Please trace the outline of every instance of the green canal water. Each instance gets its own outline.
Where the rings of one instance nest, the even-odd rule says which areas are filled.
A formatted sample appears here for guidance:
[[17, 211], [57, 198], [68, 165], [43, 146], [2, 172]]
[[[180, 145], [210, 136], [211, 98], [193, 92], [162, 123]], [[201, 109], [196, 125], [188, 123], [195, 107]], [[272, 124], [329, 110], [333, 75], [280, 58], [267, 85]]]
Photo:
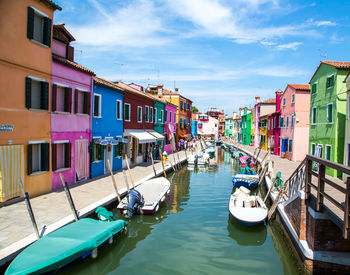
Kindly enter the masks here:
[[185, 166], [180, 170], [168, 176], [172, 183], [170, 196], [154, 216], [135, 216], [130, 219], [127, 232], [101, 251], [96, 259], [88, 259], [62, 273], [65, 274], [201, 274], [301, 274], [299, 260], [290, 247], [290, 243], [281, 232], [279, 222], [248, 228], [243, 226], [236, 222], [229, 214], [228, 203], [232, 188], [231, 178], [239, 169], [238, 163], [231, 159], [230, 154], [219, 149], [210, 166], [200, 169], [195, 169]]

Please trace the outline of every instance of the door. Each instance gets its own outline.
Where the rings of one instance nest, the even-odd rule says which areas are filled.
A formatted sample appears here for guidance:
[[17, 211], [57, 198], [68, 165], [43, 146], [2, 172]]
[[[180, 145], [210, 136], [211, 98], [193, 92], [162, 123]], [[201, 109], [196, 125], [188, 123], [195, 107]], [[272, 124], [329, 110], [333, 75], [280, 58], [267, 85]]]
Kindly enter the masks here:
[[86, 139], [79, 139], [75, 141], [75, 171], [77, 180], [86, 179], [89, 177], [89, 158], [88, 149], [89, 141]]
[[104, 172], [105, 174], [109, 172], [109, 170], [108, 161], [109, 161], [111, 169], [113, 170], [113, 145], [109, 145], [111, 144], [105, 146], [106, 153], [105, 151], [105, 167]]

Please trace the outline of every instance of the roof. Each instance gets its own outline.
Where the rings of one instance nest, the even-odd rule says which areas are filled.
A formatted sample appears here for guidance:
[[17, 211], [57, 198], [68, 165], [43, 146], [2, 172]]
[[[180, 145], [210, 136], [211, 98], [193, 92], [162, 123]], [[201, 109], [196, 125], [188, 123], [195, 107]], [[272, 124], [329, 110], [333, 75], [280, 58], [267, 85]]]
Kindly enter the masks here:
[[[55, 31], [55, 29], [61, 31], [68, 40], [70, 42], [75, 41], [75, 39], [69, 31], [65, 28], [65, 24], [54, 24], [53, 27]], [[56, 39], [60, 40], [59, 37], [53, 37]], [[65, 42], [64, 40], [63, 42]]]
[[276, 98], [274, 97], [272, 98], [267, 99], [258, 103], [262, 104], [275, 104], [276, 102]]
[[78, 70], [89, 74], [91, 75], [95, 75], [95, 73], [89, 69], [75, 62], [69, 60], [60, 56], [56, 55], [53, 54], [52, 57], [53, 60], [58, 62], [64, 65], [66, 65], [70, 67]]
[[331, 61], [321, 60], [321, 62], [314, 73], [309, 82], [309, 84], [319, 69], [322, 64], [326, 64], [335, 67], [336, 69], [349, 70], [350, 70], [350, 62], [344, 61]]
[[182, 95], [178, 92], [171, 91], [171, 94], [169, 90], [165, 89], [164, 88], [162, 94], [166, 96], [179, 96], [188, 101], [192, 102], [193, 101], [189, 99]]
[[124, 90], [117, 84], [112, 82], [111, 82], [99, 77], [95, 77], [94, 80], [95, 83], [107, 87], [120, 91]]
[[289, 84], [287, 85], [295, 89], [296, 90], [306, 91], [310, 91], [310, 85], [308, 84]]
[[50, 7], [55, 10], [56, 10], [56, 9], [61, 11], [62, 9], [60, 6], [53, 1], [51, 0], [40, 0], [40, 1], [45, 3]]

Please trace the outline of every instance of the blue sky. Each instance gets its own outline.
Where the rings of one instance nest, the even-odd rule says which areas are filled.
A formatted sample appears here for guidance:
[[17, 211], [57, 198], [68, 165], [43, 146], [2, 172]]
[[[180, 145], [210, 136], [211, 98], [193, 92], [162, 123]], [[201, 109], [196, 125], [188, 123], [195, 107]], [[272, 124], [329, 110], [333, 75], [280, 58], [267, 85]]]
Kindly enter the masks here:
[[134, 82], [144, 86], [151, 84], [163, 83], [165, 88], [172, 89], [176, 86], [184, 96], [191, 98], [200, 111], [206, 111], [209, 106], [224, 109], [228, 115], [240, 107], [253, 106], [256, 94], [263, 99], [274, 97], [276, 89], [284, 90], [288, 83], [307, 84], [322, 59], [341, 61], [349, 61], [350, 21], [350, 1], [332, 0], [309, 1], [285, 0], [110, 0], [90, 0], [86, 1], [70, 0], [55, 0], [64, 9], [55, 12], [54, 23], [65, 23], [67, 28], [77, 40], [74, 44], [76, 61], [94, 71], [98, 76], [114, 81]]

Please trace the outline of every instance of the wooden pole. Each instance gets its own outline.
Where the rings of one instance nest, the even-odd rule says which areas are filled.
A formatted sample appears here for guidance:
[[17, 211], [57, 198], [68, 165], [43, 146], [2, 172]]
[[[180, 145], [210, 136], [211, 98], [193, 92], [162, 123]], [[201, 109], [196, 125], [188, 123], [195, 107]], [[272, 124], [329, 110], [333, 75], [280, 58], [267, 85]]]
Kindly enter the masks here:
[[153, 157], [152, 151], [150, 154], [151, 156], [151, 160], [153, 169], [155, 176], [156, 178], [157, 176], [156, 169], [155, 169]]
[[114, 175], [112, 171], [110, 163], [108, 159], [107, 158], [107, 162], [108, 168], [110, 172], [113, 184], [118, 200], [118, 202], [122, 201], [120, 200], [120, 196], [118, 190], [117, 184], [115, 180]]
[[264, 203], [265, 203], [274, 186], [278, 178], [276, 177], [274, 181], [270, 187], [264, 199]]
[[135, 189], [135, 185], [134, 180], [132, 176], [132, 175], [129, 165], [128, 158], [127, 154], [125, 154], [125, 158], [127, 167], [128, 168], [129, 176], [133, 186], [133, 189]]
[[164, 177], [166, 177], [166, 175], [163, 159], [163, 154], [161, 153], [161, 149], [159, 146], [159, 152], [161, 157], [161, 161], [163, 170]]
[[75, 220], [76, 221], [80, 220], [79, 219], [74, 203], [72, 198], [71, 195], [70, 191], [67, 184], [64, 180], [61, 172], [59, 175], [63, 186], [68, 200], [70, 206], [74, 216]]
[[20, 185], [25, 201], [26, 206], [31, 220], [32, 225], [35, 231], [38, 240], [40, 237], [40, 236], [37, 225], [33, 211], [31, 206], [29, 197], [28, 192], [26, 192], [24, 191], [24, 187], [21, 179], [19, 179]]

